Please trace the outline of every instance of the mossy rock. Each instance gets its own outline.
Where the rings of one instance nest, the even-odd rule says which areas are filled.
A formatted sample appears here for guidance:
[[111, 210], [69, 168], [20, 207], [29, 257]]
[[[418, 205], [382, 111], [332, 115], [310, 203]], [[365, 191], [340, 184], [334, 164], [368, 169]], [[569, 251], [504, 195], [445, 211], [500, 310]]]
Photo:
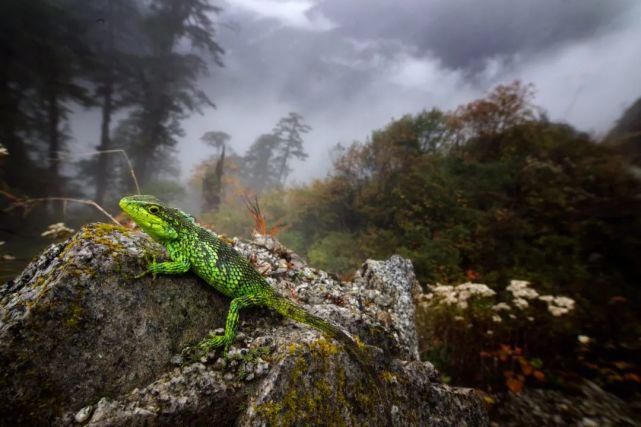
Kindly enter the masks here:
[[85, 227], [65, 242], [51, 246], [28, 266], [20, 276], [0, 288], [0, 420], [6, 423], [43, 423], [71, 409], [78, 409], [105, 396], [115, 396], [150, 382], [169, 364], [171, 357], [184, 347], [200, 340], [211, 329], [224, 323], [228, 302], [191, 275], [175, 278], [159, 277], [134, 280], [133, 276], [144, 269], [144, 258], [154, 255], [162, 259], [164, 250], [143, 234], [126, 229], [105, 224], [93, 224]]
[[[344, 327], [368, 344], [376, 380], [351, 358], [340, 345], [307, 326], [285, 319], [265, 307], [243, 310], [239, 337], [232, 347], [226, 365], [218, 352], [202, 355], [192, 349], [210, 330], [224, 326], [229, 301], [192, 274], [136, 278], [150, 258], [164, 259], [164, 249], [142, 233], [105, 224], [87, 225], [66, 242], [52, 245], [15, 280], [0, 286], [0, 425], [84, 425], [99, 426], [126, 425], [166, 426], [183, 425], [488, 425], [482, 403], [471, 390], [452, 388], [438, 383], [438, 375], [430, 363], [417, 361], [414, 316], [411, 294], [416, 284], [410, 261], [395, 256], [386, 261], [367, 261], [352, 283], [342, 283], [300, 261], [292, 262], [297, 256], [264, 236], [255, 243], [232, 241], [236, 249], [250, 260], [276, 273], [269, 281], [284, 296], [297, 289], [296, 299], [309, 310]], [[288, 271], [278, 270], [288, 264]]]

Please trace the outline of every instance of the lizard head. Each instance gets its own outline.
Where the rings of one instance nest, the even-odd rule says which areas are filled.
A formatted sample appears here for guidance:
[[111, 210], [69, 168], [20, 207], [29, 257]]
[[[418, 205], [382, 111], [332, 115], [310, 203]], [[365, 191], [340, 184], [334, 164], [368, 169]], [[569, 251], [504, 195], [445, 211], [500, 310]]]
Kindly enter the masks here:
[[179, 219], [177, 214], [178, 210], [164, 206], [156, 197], [148, 195], [125, 196], [119, 201], [119, 205], [123, 211], [129, 215], [141, 228], [146, 233], [154, 239], [158, 241], [170, 241], [178, 238], [178, 231], [180, 227]]

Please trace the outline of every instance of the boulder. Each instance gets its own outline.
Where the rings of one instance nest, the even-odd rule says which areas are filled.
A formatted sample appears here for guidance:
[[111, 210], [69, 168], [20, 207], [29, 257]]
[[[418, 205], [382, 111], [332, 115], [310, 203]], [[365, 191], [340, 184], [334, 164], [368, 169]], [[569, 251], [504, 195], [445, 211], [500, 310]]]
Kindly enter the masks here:
[[487, 425], [488, 420], [480, 399], [471, 391], [441, 384], [431, 363], [419, 361], [412, 295], [418, 288], [410, 261], [394, 255], [388, 261], [367, 261], [351, 282], [341, 282], [335, 276], [313, 268], [274, 239], [258, 235], [251, 243], [235, 239], [230, 243], [256, 266], [279, 293], [299, 303], [315, 314], [338, 323], [367, 344], [378, 378], [372, 378], [336, 343], [311, 328], [280, 316], [268, 308], [252, 308], [242, 311], [239, 333], [225, 364], [219, 351], [201, 355], [195, 345], [209, 333], [224, 326], [229, 301], [193, 274], [134, 278], [153, 257], [161, 261], [166, 256], [162, 247], [139, 231], [102, 224], [91, 224], [63, 243], [51, 245], [16, 278], [0, 287], [0, 424], [5, 425], [51, 424], [56, 425], [251, 425]]

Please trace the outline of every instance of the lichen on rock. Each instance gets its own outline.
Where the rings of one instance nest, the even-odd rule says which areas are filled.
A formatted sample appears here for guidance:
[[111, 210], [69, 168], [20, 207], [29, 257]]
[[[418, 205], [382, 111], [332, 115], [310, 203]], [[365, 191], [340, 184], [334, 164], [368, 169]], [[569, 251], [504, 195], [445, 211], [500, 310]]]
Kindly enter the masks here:
[[177, 425], [181, 424], [296, 425], [319, 424], [346, 425], [374, 424], [379, 425], [484, 425], [488, 423], [481, 401], [469, 390], [451, 388], [438, 382], [438, 374], [430, 363], [418, 361], [412, 295], [417, 286], [410, 260], [395, 256], [386, 261], [366, 261], [352, 282], [344, 283], [328, 273], [309, 267], [300, 257], [270, 237], [258, 235], [252, 243], [233, 239], [231, 244], [258, 268], [279, 293], [298, 302], [314, 313], [338, 323], [372, 347], [372, 360], [383, 384], [382, 391], [339, 345], [308, 326], [283, 318], [265, 307], [243, 310], [238, 336], [224, 364], [219, 351], [201, 355], [194, 347], [208, 332], [224, 326], [229, 301], [191, 273], [179, 276], [133, 279], [151, 256], [162, 259], [165, 250], [142, 233], [101, 223], [86, 226], [64, 243], [51, 245], [14, 280], [0, 286], [0, 424], [109, 425]]

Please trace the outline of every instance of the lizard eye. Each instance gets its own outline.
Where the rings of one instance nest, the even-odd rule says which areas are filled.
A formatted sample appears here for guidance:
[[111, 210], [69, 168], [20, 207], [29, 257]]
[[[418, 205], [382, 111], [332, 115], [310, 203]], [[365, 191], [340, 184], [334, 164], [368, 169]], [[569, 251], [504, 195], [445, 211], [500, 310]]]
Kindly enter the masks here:
[[159, 208], [156, 206], [152, 206], [149, 208], [149, 212], [153, 214], [157, 214], [159, 212]]

